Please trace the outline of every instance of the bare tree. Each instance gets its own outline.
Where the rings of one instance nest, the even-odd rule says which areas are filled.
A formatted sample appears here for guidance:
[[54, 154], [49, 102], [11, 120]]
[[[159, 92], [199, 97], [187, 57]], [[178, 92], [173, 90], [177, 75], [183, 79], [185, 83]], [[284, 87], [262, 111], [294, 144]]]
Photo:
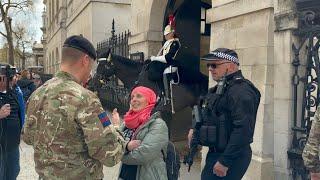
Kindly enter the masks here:
[[22, 61], [22, 65], [21, 68], [24, 69], [25, 69], [26, 60], [27, 52], [28, 48], [30, 51], [32, 47], [32, 43], [34, 35], [28, 35], [28, 33], [24, 26], [18, 25], [17, 25], [13, 33], [15, 34], [16, 46], [16, 54], [20, 57]]
[[14, 15], [20, 12], [25, 12], [28, 8], [32, 6], [32, 1], [30, 0], [0, 0], [0, 23], [3, 23], [5, 28], [5, 33], [0, 30], [0, 34], [5, 37], [7, 41], [9, 50], [8, 55], [9, 64], [14, 65], [14, 47], [13, 36], [12, 23], [12, 19]]

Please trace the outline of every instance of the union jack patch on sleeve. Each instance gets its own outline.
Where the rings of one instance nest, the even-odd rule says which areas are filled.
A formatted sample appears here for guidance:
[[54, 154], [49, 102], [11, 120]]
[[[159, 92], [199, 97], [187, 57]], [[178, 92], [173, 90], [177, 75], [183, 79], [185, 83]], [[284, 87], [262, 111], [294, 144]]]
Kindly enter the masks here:
[[104, 127], [106, 127], [110, 125], [111, 123], [110, 119], [108, 117], [106, 112], [104, 112], [98, 115], [99, 119], [103, 126]]

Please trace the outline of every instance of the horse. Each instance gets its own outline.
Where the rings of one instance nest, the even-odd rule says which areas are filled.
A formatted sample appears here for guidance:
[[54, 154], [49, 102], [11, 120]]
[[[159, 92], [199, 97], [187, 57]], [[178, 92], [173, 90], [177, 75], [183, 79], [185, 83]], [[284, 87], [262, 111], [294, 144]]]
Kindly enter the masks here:
[[105, 61], [99, 61], [96, 75], [100, 77], [104, 77], [106, 82], [112, 75], [114, 75], [121, 80], [126, 88], [131, 89], [137, 86], [145, 86], [150, 88], [154, 90], [160, 99], [159, 103], [161, 107], [160, 110], [172, 110], [173, 112], [177, 112], [187, 107], [191, 107], [197, 103], [200, 96], [206, 94], [208, 89], [208, 77], [199, 72], [195, 74], [196, 80], [191, 82], [186, 81], [181, 77], [182, 81], [178, 84], [172, 84], [172, 94], [171, 98], [172, 104], [166, 103], [163, 99], [163, 88], [162, 81], [153, 81], [148, 78], [148, 68], [151, 62], [150, 61], [140, 62], [134, 61], [127, 58], [110, 53], [110, 50], [100, 54], [99, 57], [108, 59]]

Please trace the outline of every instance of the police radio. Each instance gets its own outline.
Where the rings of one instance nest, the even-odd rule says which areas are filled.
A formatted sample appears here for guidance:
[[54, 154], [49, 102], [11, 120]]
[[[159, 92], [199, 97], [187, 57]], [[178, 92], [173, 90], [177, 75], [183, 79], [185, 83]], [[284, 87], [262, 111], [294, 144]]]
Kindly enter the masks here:
[[227, 71], [222, 78], [217, 82], [217, 87], [216, 94], [218, 95], [222, 95], [224, 92], [224, 90], [226, 86], [226, 81]]

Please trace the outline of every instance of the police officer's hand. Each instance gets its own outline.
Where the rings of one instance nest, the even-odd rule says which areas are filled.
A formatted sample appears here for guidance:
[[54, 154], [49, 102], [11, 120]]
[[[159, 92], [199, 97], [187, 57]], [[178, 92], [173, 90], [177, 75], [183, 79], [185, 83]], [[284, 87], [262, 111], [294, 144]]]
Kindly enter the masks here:
[[190, 144], [192, 139], [193, 133], [193, 129], [190, 129], [187, 137], [188, 141], [188, 146], [190, 149]]
[[226, 176], [228, 169], [229, 168], [223, 165], [218, 161], [217, 161], [213, 168], [213, 173], [220, 177], [222, 177]]
[[312, 180], [320, 180], [320, 173], [310, 173], [311, 179]]
[[117, 113], [117, 108], [115, 108], [112, 112], [112, 120], [111, 120], [113, 125], [115, 126], [119, 126], [120, 124], [120, 117], [118, 111]]
[[10, 105], [11, 104], [7, 104], [3, 105], [0, 109], [0, 119], [2, 119], [10, 115], [11, 110]]

